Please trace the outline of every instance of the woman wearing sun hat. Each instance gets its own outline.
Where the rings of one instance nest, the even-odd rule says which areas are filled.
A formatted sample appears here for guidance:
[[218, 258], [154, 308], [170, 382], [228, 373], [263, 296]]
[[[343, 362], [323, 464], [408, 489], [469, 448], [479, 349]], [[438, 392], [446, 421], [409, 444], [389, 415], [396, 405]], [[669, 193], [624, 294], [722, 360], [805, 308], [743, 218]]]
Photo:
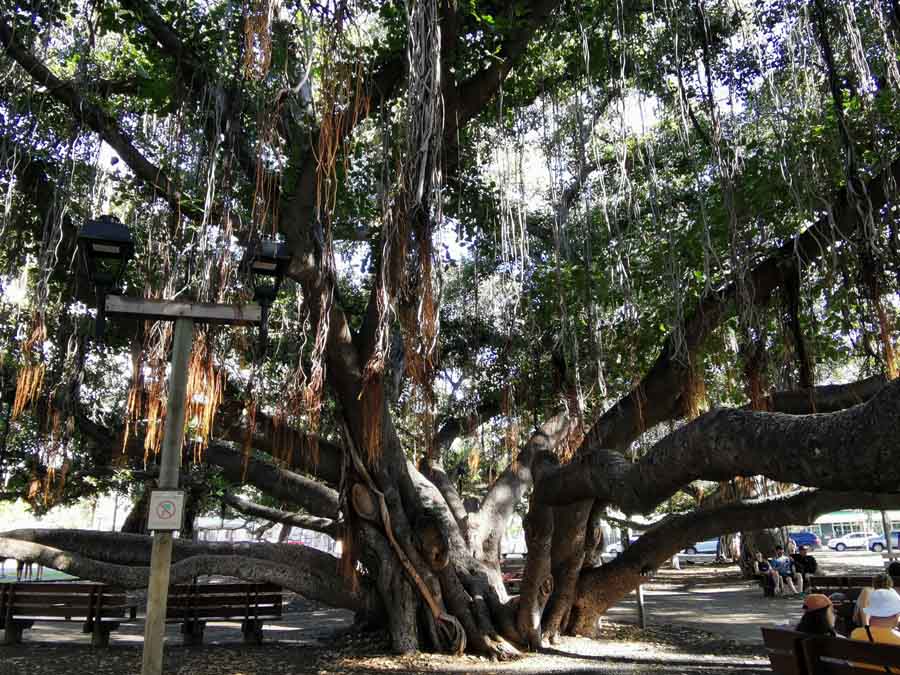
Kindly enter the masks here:
[[802, 618], [795, 630], [804, 633], [835, 637], [840, 636], [835, 630], [836, 618], [832, 602], [829, 597], [822, 594], [810, 594], [805, 599], [803, 605], [804, 613]]
[[[900, 645], [900, 631], [896, 630], [900, 617], [900, 597], [895, 590], [886, 588], [876, 590], [871, 593], [866, 613], [870, 624], [856, 629], [851, 634], [851, 639], [876, 643]], [[884, 667], [885, 672], [900, 673], [900, 667], [889, 668]], [[871, 666], [864, 664], [853, 664], [863, 667], [882, 670], [881, 666]]]

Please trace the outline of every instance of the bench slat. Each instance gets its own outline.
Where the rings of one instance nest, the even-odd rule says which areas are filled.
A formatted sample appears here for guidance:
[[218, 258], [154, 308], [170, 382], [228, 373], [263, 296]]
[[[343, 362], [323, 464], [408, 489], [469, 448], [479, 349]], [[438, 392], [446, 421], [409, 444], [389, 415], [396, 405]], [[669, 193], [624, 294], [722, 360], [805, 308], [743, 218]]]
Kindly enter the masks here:
[[[814, 673], [840, 673], [844, 675], [871, 675], [879, 670], [883, 671], [883, 666], [893, 666], [892, 670], [900, 675], [900, 646], [873, 643], [847, 639], [838, 639], [819, 637], [811, 637], [803, 641], [802, 647], [808, 668]], [[864, 663], [874, 665], [877, 669], [857, 667], [854, 663]], [[840, 661], [850, 662], [850, 665], [840, 663]]]
[[166, 608], [166, 612], [170, 609], [174, 612], [190, 612], [194, 610], [198, 611], [211, 609], [231, 612], [235, 610], [248, 611], [252, 614], [262, 612], [281, 612], [281, 605], [249, 605], [238, 602], [218, 602], [214, 604], [200, 605], [175, 605]]
[[[810, 585], [817, 588], [821, 587], [830, 588], [859, 587], [871, 586], [873, 575], [865, 576], [858, 575], [854, 576], [834, 576], [814, 575], [810, 577]], [[900, 587], [900, 577], [892, 577], [895, 587]]]
[[[55, 607], [42, 606], [13, 606], [12, 616], [14, 619], [36, 617], [40, 616], [53, 617], [87, 618], [89, 614], [96, 616], [98, 612], [94, 611], [89, 613], [85, 608]], [[124, 607], [119, 609], [112, 608], [108, 609], [104, 608], [100, 611], [100, 615], [104, 617], [123, 617], [126, 613]]]
[[[60, 605], [65, 604], [74, 607], [91, 607], [97, 601], [93, 598], [102, 596], [78, 595], [70, 595], [66, 594], [54, 595], [41, 595], [33, 593], [16, 593], [13, 599], [13, 605]], [[104, 594], [102, 597], [104, 606], [108, 605], [112, 607], [127, 604], [127, 600], [124, 595], [111, 597]]]
[[[175, 609], [170, 613], [167, 609], [167, 621], [174, 620], [191, 619], [195, 618], [199, 619], [220, 618], [243, 618], [247, 615], [244, 607], [235, 607], [231, 608], [203, 608], [195, 610], [185, 609]], [[249, 614], [249, 618], [256, 619], [278, 619], [282, 617], [281, 612], [266, 612], [260, 611], [258, 614], [252, 611]]]
[[248, 591], [252, 593], [280, 593], [282, 589], [278, 585], [270, 583], [225, 583], [221, 584], [203, 584], [189, 585], [187, 584], [170, 586], [170, 596], [174, 594], [178, 595], [197, 594], [205, 595], [210, 594], [247, 593]]
[[123, 590], [117, 587], [107, 587], [103, 584], [92, 582], [16, 582], [12, 584], [5, 584], [6, 587], [15, 588], [16, 594], [20, 592], [53, 594], [62, 593], [89, 594], [98, 589], [103, 589], [109, 592], [125, 594]]
[[251, 596], [248, 603], [246, 596], [235, 595], [231, 596], [206, 596], [184, 597], [169, 598], [168, 605], [172, 607], [185, 607], [198, 606], [205, 607], [221, 605], [226, 606], [235, 605], [248, 606], [265, 606], [280, 605], [282, 602], [282, 595]]

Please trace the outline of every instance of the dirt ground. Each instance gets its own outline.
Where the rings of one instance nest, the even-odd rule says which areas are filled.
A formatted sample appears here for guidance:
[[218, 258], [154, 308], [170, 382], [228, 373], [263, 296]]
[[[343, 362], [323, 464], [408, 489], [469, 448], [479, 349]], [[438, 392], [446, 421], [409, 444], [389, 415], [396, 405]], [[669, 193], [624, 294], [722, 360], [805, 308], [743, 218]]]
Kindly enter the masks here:
[[[165, 672], [172, 675], [302, 675], [398, 673], [497, 674], [582, 673], [664, 673], [668, 675], [771, 673], [763, 651], [759, 629], [761, 625], [793, 625], [800, 618], [802, 599], [764, 599], [757, 585], [741, 579], [734, 565], [688, 565], [680, 571], [662, 569], [645, 587], [646, 630], [637, 628], [634, 596], [614, 608], [603, 622], [600, 639], [567, 638], [558, 645], [504, 664], [477, 657], [453, 657], [427, 654], [399, 657], [390, 654], [383, 635], [334, 635], [349, 628], [353, 615], [341, 610], [314, 609], [299, 602], [280, 621], [265, 627], [265, 645], [247, 648], [240, 644], [239, 623], [213, 622], [207, 626], [207, 644], [199, 648], [182, 647], [177, 625], [168, 626]], [[0, 647], [0, 675], [70, 675], [87, 672], [97, 675], [133, 675], [140, 672], [142, 623], [121, 626], [108, 650], [92, 650], [79, 625], [39, 623], [25, 634], [25, 642], [15, 647]], [[825, 574], [876, 573], [881, 565], [880, 558], [862, 553], [831, 554], [817, 553]]]
[[[601, 639], [567, 638], [560, 645], [512, 662], [498, 663], [479, 657], [454, 657], [426, 654], [399, 657], [389, 654], [384, 638], [368, 636], [321, 642], [315, 646], [276, 642], [257, 647], [245, 647], [234, 644], [209, 644], [199, 648], [187, 648], [176, 644], [166, 648], [166, 673], [173, 675], [360, 675], [393, 673], [407, 675], [423, 673], [475, 674], [607, 673], [612, 674], [639, 673], [694, 674], [721, 673], [744, 674], [769, 672], [767, 661], [759, 656], [758, 649], [719, 639], [715, 635], [691, 629], [675, 630], [652, 628], [642, 631], [634, 626], [608, 623]], [[0, 675], [70, 675], [74, 673], [91, 673], [95, 675], [131, 675], [140, 672], [141, 654], [139, 644], [116, 644], [106, 650], [93, 650], [86, 644], [31, 643], [14, 648], [0, 648]]]

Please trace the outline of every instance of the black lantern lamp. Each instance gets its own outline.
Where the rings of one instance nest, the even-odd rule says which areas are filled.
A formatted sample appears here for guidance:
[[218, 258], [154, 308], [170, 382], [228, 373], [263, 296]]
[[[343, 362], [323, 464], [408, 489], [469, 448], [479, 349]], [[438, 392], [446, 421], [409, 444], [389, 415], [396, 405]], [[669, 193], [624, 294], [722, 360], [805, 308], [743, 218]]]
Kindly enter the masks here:
[[78, 246], [84, 269], [95, 288], [97, 300], [96, 336], [101, 340], [105, 331], [105, 300], [107, 294], [117, 289], [128, 263], [134, 252], [134, 243], [128, 228], [111, 215], [104, 215], [84, 223], [78, 236]]
[[267, 341], [267, 325], [269, 310], [276, 297], [282, 281], [291, 259], [290, 253], [286, 243], [272, 240], [264, 240], [256, 242], [249, 247], [247, 253], [248, 268], [251, 273], [254, 290], [254, 298], [261, 308], [260, 339], [260, 354], [264, 354]]

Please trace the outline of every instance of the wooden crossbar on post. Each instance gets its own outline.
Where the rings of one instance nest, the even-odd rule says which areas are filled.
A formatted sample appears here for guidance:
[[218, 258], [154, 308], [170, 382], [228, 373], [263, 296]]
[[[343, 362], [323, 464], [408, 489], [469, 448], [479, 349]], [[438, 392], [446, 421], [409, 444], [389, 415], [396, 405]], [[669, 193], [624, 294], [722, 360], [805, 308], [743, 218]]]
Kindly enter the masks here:
[[114, 315], [145, 319], [165, 320], [170, 321], [182, 318], [192, 319], [194, 322], [239, 325], [258, 325], [262, 319], [262, 311], [259, 304], [251, 303], [239, 305], [209, 304], [170, 300], [155, 300], [129, 297], [117, 295], [106, 296], [105, 310], [107, 315]]

